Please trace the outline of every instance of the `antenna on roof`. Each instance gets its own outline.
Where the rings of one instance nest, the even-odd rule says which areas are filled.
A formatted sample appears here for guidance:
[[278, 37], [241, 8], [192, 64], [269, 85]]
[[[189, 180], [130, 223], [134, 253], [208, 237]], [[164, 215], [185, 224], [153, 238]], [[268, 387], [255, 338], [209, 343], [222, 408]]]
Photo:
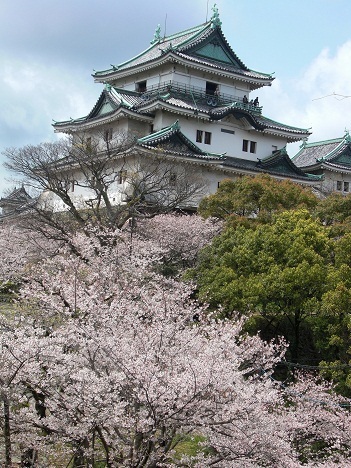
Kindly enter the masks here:
[[205, 20], [206, 24], [208, 20], [208, 12], [209, 0], [207, 0], [207, 4], [206, 15], [206, 22]]
[[165, 20], [164, 35], [164, 37], [166, 37], [166, 33], [167, 23], [167, 14], [166, 12]]

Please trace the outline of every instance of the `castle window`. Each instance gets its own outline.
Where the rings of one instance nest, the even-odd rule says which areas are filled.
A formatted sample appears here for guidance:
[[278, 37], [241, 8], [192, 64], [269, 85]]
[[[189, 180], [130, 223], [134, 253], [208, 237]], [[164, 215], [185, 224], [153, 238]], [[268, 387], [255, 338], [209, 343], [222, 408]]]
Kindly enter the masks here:
[[177, 175], [174, 173], [172, 173], [169, 178], [169, 182], [170, 186], [174, 186], [176, 185]]
[[245, 139], [243, 140], [242, 151], [245, 152], [256, 153], [257, 145], [257, 143], [253, 141], [245, 140]]
[[144, 81], [142, 81], [135, 83], [135, 90], [138, 92], [142, 93], [146, 91], [146, 85], [147, 83], [145, 79]]
[[278, 147], [276, 145], [272, 145], [272, 153], [273, 153], [278, 150]]
[[221, 128], [221, 131], [222, 133], [233, 134], [234, 136], [235, 132], [234, 130], [224, 129], [226, 128]]
[[217, 83], [209, 82], [207, 80], [206, 85], [206, 94], [209, 95], [215, 95], [218, 88], [218, 84]]
[[110, 128], [106, 130], [105, 130], [104, 135], [104, 139], [107, 143], [108, 142], [112, 140], [113, 130], [114, 129]]
[[127, 171], [125, 170], [120, 170], [118, 173], [118, 182], [119, 184], [123, 184], [126, 180], [127, 176]]
[[251, 141], [250, 144], [250, 153], [256, 153], [256, 151], [257, 143], [253, 141]]
[[201, 130], [197, 130], [196, 133], [196, 142], [201, 143], [202, 143], [203, 137], [203, 131]]
[[345, 192], [349, 192], [349, 182], [344, 182], [344, 190]]
[[205, 132], [205, 134], [204, 143], [210, 145], [211, 143], [211, 136], [212, 136], [211, 132]]
[[92, 141], [91, 137], [87, 137], [86, 140], [86, 144], [85, 148], [87, 152], [91, 152], [92, 150]]

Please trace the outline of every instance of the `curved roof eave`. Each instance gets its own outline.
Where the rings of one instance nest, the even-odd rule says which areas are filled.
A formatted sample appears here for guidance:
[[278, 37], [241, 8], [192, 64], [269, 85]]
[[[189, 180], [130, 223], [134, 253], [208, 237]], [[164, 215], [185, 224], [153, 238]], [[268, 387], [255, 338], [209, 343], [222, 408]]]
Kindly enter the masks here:
[[159, 109], [163, 109], [176, 114], [182, 114], [188, 116], [192, 116], [192, 117], [208, 119], [208, 112], [201, 110], [196, 109], [194, 106], [190, 106], [187, 108], [171, 103], [165, 101], [159, 98], [158, 98], [138, 108], [139, 112], [153, 112]]
[[265, 134], [268, 134], [273, 136], [282, 137], [287, 139], [287, 143], [291, 143], [300, 141], [301, 140], [309, 135], [309, 133], [302, 133], [304, 132], [298, 133], [289, 133], [288, 129], [284, 131], [285, 130], [278, 131], [273, 128], [266, 128], [264, 131]]
[[94, 80], [95, 82], [104, 83], [112, 83], [116, 80], [128, 76], [132, 73], [140, 73], [168, 63], [181, 63], [195, 70], [204, 71], [211, 73], [215, 71], [218, 75], [229, 78], [235, 77], [238, 81], [246, 82], [256, 86], [254, 89], [269, 85], [270, 86], [274, 78], [269, 75], [263, 75], [260, 77], [255, 77], [245, 74], [222, 68], [215, 64], [204, 63], [199, 60], [193, 59], [190, 57], [182, 57], [174, 51], [167, 51], [164, 55], [143, 63], [142, 64], [138, 64], [129, 68], [120, 70], [113, 70], [106, 74], [99, 77], [93, 74]]
[[153, 117], [142, 114], [123, 107], [119, 107], [119, 108], [111, 113], [89, 119], [85, 118], [59, 123], [61, 122], [57, 122], [53, 125], [55, 133], [71, 133], [79, 131], [93, 128], [107, 124], [109, 124], [117, 120], [122, 117], [128, 117], [132, 119], [146, 122], [151, 123], [153, 122]]

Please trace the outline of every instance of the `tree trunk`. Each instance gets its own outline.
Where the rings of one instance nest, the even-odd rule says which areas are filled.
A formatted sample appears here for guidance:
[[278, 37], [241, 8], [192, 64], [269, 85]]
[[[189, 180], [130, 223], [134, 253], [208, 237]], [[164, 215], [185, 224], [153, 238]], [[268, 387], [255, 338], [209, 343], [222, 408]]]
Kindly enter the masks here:
[[3, 404], [4, 423], [3, 432], [4, 436], [5, 454], [5, 461], [4, 468], [11, 468], [12, 464], [12, 450], [11, 443], [10, 420], [10, 409], [9, 402], [7, 397], [3, 392], [2, 396]]
[[25, 450], [21, 457], [21, 468], [34, 468], [36, 464], [37, 458], [37, 451], [32, 448], [28, 448], [30, 449]]
[[300, 312], [295, 312], [294, 317], [294, 342], [292, 348], [292, 361], [298, 363], [299, 357], [300, 338], [300, 334], [301, 316]]

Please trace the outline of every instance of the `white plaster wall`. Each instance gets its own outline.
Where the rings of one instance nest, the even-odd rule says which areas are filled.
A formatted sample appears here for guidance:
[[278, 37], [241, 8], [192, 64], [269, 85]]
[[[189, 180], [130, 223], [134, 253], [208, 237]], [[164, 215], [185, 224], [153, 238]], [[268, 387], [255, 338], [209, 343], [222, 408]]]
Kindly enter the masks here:
[[[330, 193], [334, 191], [346, 195], [351, 193], [351, 174], [338, 172], [324, 171], [324, 179], [322, 182], [322, 191]], [[342, 181], [342, 190], [337, 190], [337, 181]], [[349, 182], [349, 191], [344, 191], [344, 182]]]
[[115, 81], [114, 84], [117, 87], [123, 88], [130, 91], [135, 91], [136, 82], [147, 81], [147, 87], [158, 85], [168, 81], [172, 81], [201, 88], [204, 90], [206, 89], [206, 81], [210, 81], [219, 84], [220, 92], [242, 99], [245, 94], [251, 100], [249, 85], [231, 78], [217, 76], [216, 74], [202, 72], [195, 70], [190, 70], [185, 66], [178, 64], [166, 64], [152, 70]]
[[[200, 118], [196, 119], [179, 116], [179, 122], [183, 133], [202, 150], [215, 153], [225, 153], [229, 156], [257, 161], [257, 158], [262, 159], [272, 154], [273, 149], [273, 145], [280, 149], [286, 145], [286, 139], [268, 135], [252, 130], [247, 130], [240, 125], [240, 120], [237, 124], [226, 122], [216, 121], [212, 122]], [[174, 123], [177, 116], [170, 113], [163, 113], [159, 118], [157, 128], [158, 129], [168, 126]], [[212, 136], [210, 145], [196, 142], [196, 130], [211, 132]], [[242, 151], [243, 139], [256, 142], [256, 153], [246, 152]], [[235, 135], [221, 132], [221, 128], [234, 131]]]

